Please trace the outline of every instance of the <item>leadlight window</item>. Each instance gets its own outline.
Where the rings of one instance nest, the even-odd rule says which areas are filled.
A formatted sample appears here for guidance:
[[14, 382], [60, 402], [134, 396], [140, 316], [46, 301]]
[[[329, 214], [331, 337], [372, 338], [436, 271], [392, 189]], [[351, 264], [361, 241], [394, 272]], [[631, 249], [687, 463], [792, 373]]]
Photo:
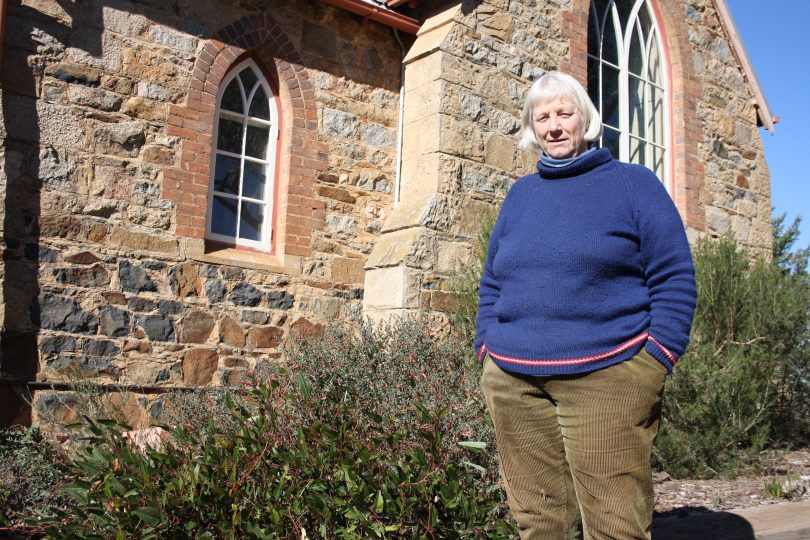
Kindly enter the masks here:
[[668, 185], [667, 127], [668, 117], [666, 113], [667, 88], [661, 39], [649, 0], [592, 0], [590, 8], [588, 42], [588, 92], [601, 114], [604, 128], [601, 145], [610, 149], [613, 155], [624, 161], [645, 165], [655, 172], [664, 185]]
[[217, 100], [216, 121], [213, 137], [215, 144], [212, 160], [212, 173], [207, 222], [207, 238], [226, 243], [269, 251], [271, 247], [275, 164], [278, 133], [278, 112], [274, 93], [258, 66], [251, 60], [246, 60], [235, 67], [223, 81]]

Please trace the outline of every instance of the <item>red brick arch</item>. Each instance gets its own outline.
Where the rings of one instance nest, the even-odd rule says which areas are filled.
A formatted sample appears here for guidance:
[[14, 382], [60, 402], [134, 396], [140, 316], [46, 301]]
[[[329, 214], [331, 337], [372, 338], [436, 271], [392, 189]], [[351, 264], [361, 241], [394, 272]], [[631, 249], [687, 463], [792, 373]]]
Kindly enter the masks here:
[[180, 138], [180, 158], [177, 166], [165, 168], [163, 176], [163, 197], [176, 203], [176, 235], [192, 238], [204, 238], [209, 185], [213, 127], [217, 93], [221, 82], [232, 66], [246, 56], [252, 57], [274, 78], [280, 93], [282, 126], [280, 137], [281, 153], [278, 171], [274, 231], [274, 252], [302, 256], [309, 256], [312, 231], [324, 228], [324, 203], [316, 199], [314, 181], [317, 172], [327, 169], [328, 146], [318, 140], [317, 117], [314, 90], [299, 55], [281, 28], [267, 14], [257, 14], [242, 18], [226, 26], [207, 42], [197, 58], [192, 72], [185, 105], [172, 105], [168, 122], [168, 135]]
[[[703, 127], [697, 116], [697, 103], [702, 97], [702, 85], [700, 75], [694, 72], [691, 46], [689, 42], [687, 27], [683, 17], [683, 3], [678, 1], [650, 0], [665, 47], [670, 85], [670, 154], [672, 161], [672, 196], [687, 226], [700, 231], [705, 230], [705, 212], [699, 202], [699, 193], [704, 183], [704, 168], [698, 157], [699, 146], [703, 141]], [[563, 13], [563, 35], [569, 39], [569, 56], [561, 61], [560, 69], [569, 73], [583, 83], [587, 84], [587, 55], [588, 19], [591, 0], [573, 0], [571, 11]]]

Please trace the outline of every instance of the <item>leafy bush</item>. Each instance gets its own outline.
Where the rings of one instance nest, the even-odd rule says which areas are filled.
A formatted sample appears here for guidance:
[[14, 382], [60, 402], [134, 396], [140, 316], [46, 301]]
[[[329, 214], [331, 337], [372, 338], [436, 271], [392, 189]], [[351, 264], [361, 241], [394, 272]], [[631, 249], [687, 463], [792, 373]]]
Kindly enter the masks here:
[[656, 463], [674, 476], [709, 476], [728, 473], [753, 460], [766, 445], [781, 445], [808, 440], [807, 403], [810, 368], [810, 350], [808, 346], [808, 309], [810, 305], [810, 289], [806, 276], [786, 270], [777, 263], [760, 259], [752, 263], [747, 254], [727, 238], [716, 242], [702, 241], [694, 251], [699, 294], [691, 340], [687, 352], [679, 362], [666, 390], [661, 431], [655, 451]]
[[52, 514], [54, 510], [61, 502], [56, 486], [64, 479], [64, 468], [61, 464], [64, 458], [53, 444], [47, 441], [39, 429], [14, 427], [0, 430], [0, 524], [9, 525], [16, 514], [36, 508], [43, 515]]
[[93, 538], [112, 537], [163, 538], [301, 538], [305, 530], [309, 538], [509, 538], [515, 531], [504, 517], [501, 494], [493, 485], [489, 490], [473, 489], [482, 477], [477, 467], [454, 458], [444, 449], [442, 412], [431, 414], [425, 407], [415, 406], [421, 425], [417, 439], [410, 441], [397, 424], [383, 418], [370, 419], [335, 389], [317, 395], [303, 377], [295, 387], [279, 379], [250, 392], [247, 408], [226, 398], [226, 407], [237, 427], [235, 435], [218, 433], [217, 426], [210, 426], [211, 437], [202, 447], [189, 431], [179, 427], [163, 449], [135, 449], [121, 434], [127, 427], [112, 421], [90, 422], [90, 435], [71, 468], [75, 480], [62, 489], [75, 500], [75, 507], [59, 513], [58, 518], [36, 522], [51, 537]]
[[470, 343], [474, 341], [476, 329], [476, 321], [478, 310], [480, 280], [482, 276], [490, 237], [501, 205], [487, 208], [480, 216], [478, 233], [475, 241], [472, 261], [467, 261], [460, 265], [450, 284], [450, 289], [454, 299], [454, 305], [449, 314], [455, 333]]
[[[291, 371], [301, 374], [317, 393], [337, 392], [345, 402], [351, 403], [366, 417], [379, 416], [393, 419], [410, 438], [418, 435], [421, 425], [419, 416], [413, 414], [412, 405], [421, 402], [433, 415], [444, 409], [442, 432], [449, 453], [459, 453], [458, 442], [464, 440], [493, 441], [493, 430], [478, 387], [480, 368], [468, 355], [469, 343], [456, 337], [440, 338], [429, 318], [422, 317], [372, 325], [367, 323], [358, 328], [345, 325], [331, 325], [322, 338], [291, 342], [285, 351]], [[482, 464], [494, 473], [497, 468], [494, 461], [494, 445], [488, 444], [488, 450], [481, 456]]]
[[452, 538], [515, 538], [515, 525], [510, 521], [489, 446], [491, 431], [477, 389], [477, 369], [462, 360], [463, 342], [439, 338], [427, 319], [394, 322], [380, 327], [331, 326], [323, 337], [287, 345], [289, 369], [270, 370], [255, 388], [235, 391], [216, 390], [176, 395], [164, 401], [165, 420], [172, 420], [162, 448], [138, 447], [124, 435], [131, 428], [117, 420], [88, 419], [76, 428], [85, 437], [76, 441], [61, 490], [66, 500], [51, 517], [27, 513], [27, 526], [50, 537], [93, 538]]

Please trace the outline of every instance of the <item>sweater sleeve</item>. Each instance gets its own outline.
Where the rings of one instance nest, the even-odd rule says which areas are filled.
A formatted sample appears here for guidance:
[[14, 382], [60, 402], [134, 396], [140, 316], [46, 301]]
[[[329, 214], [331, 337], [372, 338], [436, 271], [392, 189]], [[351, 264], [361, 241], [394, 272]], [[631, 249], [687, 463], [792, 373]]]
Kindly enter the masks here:
[[498, 299], [500, 292], [500, 285], [494, 275], [493, 268], [493, 262], [498, 249], [499, 241], [504, 227], [506, 199], [491, 233], [484, 267], [479, 289], [479, 306], [476, 323], [475, 350], [479, 360], [483, 357], [488, 328], [495, 321], [496, 317], [494, 310], [494, 306]]
[[633, 168], [640, 173], [638, 181], [633, 183], [642, 259], [645, 266], [645, 277], [651, 300], [649, 336], [646, 346], [646, 351], [663, 363], [670, 370], [684, 352], [688, 342], [697, 298], [695, 271], [689, 246], [682, 221], [672, 200], [659, 180], [648, 169]]

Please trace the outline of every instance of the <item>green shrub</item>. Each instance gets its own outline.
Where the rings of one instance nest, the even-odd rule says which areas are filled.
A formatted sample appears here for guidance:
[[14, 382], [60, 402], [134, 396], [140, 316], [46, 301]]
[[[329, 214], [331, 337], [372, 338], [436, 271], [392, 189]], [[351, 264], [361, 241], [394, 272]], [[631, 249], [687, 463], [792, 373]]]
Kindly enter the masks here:
[[699, 294], [691, 340], [687, 352], [677, 365], [666, 390], [661, 431], [655, 451], [656, 464], [674, 476], [709, 476], [729, 473], [753, 460], [766, 445], [778, 445], [807, 439], [806, 403], [810, 362], [808, 346], [808, 308], [810, 304], [810, 289], [806, 280], [770, 261], [758, 260], [754, 262], [727, 237], [717, 242], [702, 241], [694, 251]]
[[479, 297], [479, 286], [486, 259], [490, 236], [499, 212], [500, 205], [486, 209], [479, 217], [479, 226], [474, 248], [472, 259], [461, 264], [450, 284], [450, 289], [454, 299], [454, 305], [449, 314], [454, 332], [471, 344], [475, 337]]
[[[422, 424], [418, 415], [414, 415], [411, 406], [416, 403], [424, 404], [432, 414], [445, 409], [441, 432], [450, 453], [459, 451], [458, 442], [464, 440], [492, 442], [493, 432], [478, 385], [481, 369], [469, 356], [470, 343], [462, 339], [440, 337], [429, 318], [421, 317], [372, 325], [367, 323], [358, 328], [346, 325], [331, 325], [322, 338], [291, 342], [285, 350], [291, 372], [301, 374], [317, 393], [337, 392], [348, 403], [352, 403], [362, 414], [393, 419], [409, 437], [416, 437]], [[488, 444], [487, 451], [480, 456], [481, 464], [495, 475], [494, 444]]]
[[75, 508], [60, 513], [56, 519], [35, 522], [51, 537], [92, 538], [301, 538], [304, 530], [310, 538], [510, 538], [515, 532], [506, 518], [499, 489], [475, 489], [482, 475], [476, 466], [448, 454], [443, 438], [444, 412], [432, 413], [425, 407], [413, 405], [421, 426], [416, 438], [409, 437], [393, 421], [361, 412], [336, 389], [320, 395], [302, 377], [295, 387], [288, 378], [257, 387], [246, 399], [247, 407], [226, 398], [225, 405], [236, 426], [235, 433], [219, 433], [216, 425], [210, 427], [209, 440], [202, 446], [186, 428], [175, 429], [164, 449], [137, 450], [121, 434], [127, 427], [112, 421], [90, 422], [90, 434], [71, 467], [74, 481], [62, 488], [75, 502]]
[[14, 427], [0, 430], [0, 524], [9, 525], [19, 513], [36, 510], [43, 515], [52, 515], [55, 507], [62, 503], [57, 487], [64, 477], [63, 456], [53, 444], [46, 440], [39, 429]]

